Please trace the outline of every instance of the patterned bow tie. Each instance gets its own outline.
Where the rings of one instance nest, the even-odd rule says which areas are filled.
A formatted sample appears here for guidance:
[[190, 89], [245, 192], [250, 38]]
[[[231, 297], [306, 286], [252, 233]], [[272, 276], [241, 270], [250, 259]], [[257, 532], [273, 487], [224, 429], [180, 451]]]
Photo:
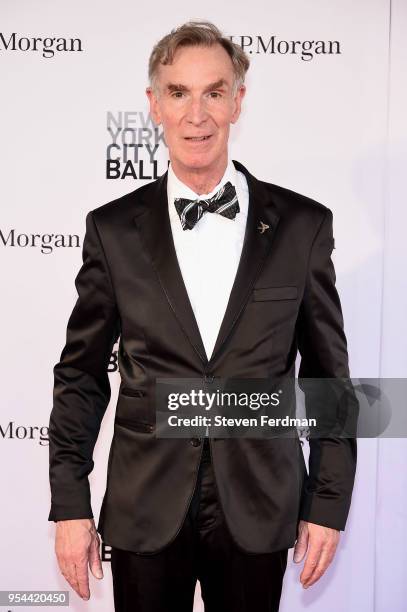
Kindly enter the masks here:
[[201, 218], [205, 212], [217, 213], [229, 219], [234, 219], [236, 215], [240, 210], [235, 187], [228, 181], [217, 193], [210, 198], [199, 200], [200, 199], [192, 200], [184, 198], [175, 198], [174, 203], [182, 224], [183, 230], [192, 229]]

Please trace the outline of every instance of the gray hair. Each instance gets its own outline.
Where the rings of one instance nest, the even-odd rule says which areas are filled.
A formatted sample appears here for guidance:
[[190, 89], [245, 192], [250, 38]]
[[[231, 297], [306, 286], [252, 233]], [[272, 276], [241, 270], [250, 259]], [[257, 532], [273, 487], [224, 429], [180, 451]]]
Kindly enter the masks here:
[[234, 96], [239, 88], [244, 82], [245, 76], [250, 64], [249, 58], [240, 46], [223, 36], [222, 32], [211, 22], [195, 20], [186, 23], [174, 29], [156, 43], [150, 55], [148, 67], [148, 74], [150, 86], [157, 97], [159, 93], [158, 88], [158, 69], [160, 64], [164, 65], [172, 64], [175, 53], [179, 47], [196, 46], [210, 47], [216, 44], [220, 44], [227, 52], [232, 62], [235, 75], [232, 92]]

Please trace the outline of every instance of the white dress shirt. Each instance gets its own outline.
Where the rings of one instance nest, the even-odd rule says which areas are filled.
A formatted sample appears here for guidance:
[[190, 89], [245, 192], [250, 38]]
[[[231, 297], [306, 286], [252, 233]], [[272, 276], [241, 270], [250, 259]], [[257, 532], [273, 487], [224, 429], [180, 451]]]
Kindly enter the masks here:
[[[171, 163], [168, 168], [167, 192], [170, 221], [175, 248], [182, 275], [208, 358], [210, 359], [226, 309], [240, 259], [245, 232], [249, 200], [249, 195], [246, 177], [236, 169], [230, 157], [225, 172], [221, 180], [210, 193], [198, 195], [175, 175]], [[228, 219], [219, 214], [206, 212], [192, 230], [183, 230], [174, 202], [174, 198], [205, 199], [214, 195], [229, 180], [235, 187], [240, 209], [234, 219]]]

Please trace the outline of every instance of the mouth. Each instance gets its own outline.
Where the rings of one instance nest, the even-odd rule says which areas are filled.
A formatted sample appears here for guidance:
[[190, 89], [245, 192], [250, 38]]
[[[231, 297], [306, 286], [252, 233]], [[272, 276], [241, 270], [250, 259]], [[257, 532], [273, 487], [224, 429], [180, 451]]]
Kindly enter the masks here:
[[209, 140], [212, 136], [213, 135], [203, 135], [205, 136], [193, 137], [185, 137], [185, 141], [186, 140], [190, 142], [204, 142]]

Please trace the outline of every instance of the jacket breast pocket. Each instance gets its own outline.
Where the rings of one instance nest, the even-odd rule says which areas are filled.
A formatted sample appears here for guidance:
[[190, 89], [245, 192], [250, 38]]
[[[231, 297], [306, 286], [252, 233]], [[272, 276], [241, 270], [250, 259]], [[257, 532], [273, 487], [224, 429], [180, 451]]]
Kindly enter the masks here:
[[254, 287], [252, 300], [255, 301], [283, 300], [293, 300], [297, 298], [298, 294], [298, 286], [270, 286], [268, 287]]

